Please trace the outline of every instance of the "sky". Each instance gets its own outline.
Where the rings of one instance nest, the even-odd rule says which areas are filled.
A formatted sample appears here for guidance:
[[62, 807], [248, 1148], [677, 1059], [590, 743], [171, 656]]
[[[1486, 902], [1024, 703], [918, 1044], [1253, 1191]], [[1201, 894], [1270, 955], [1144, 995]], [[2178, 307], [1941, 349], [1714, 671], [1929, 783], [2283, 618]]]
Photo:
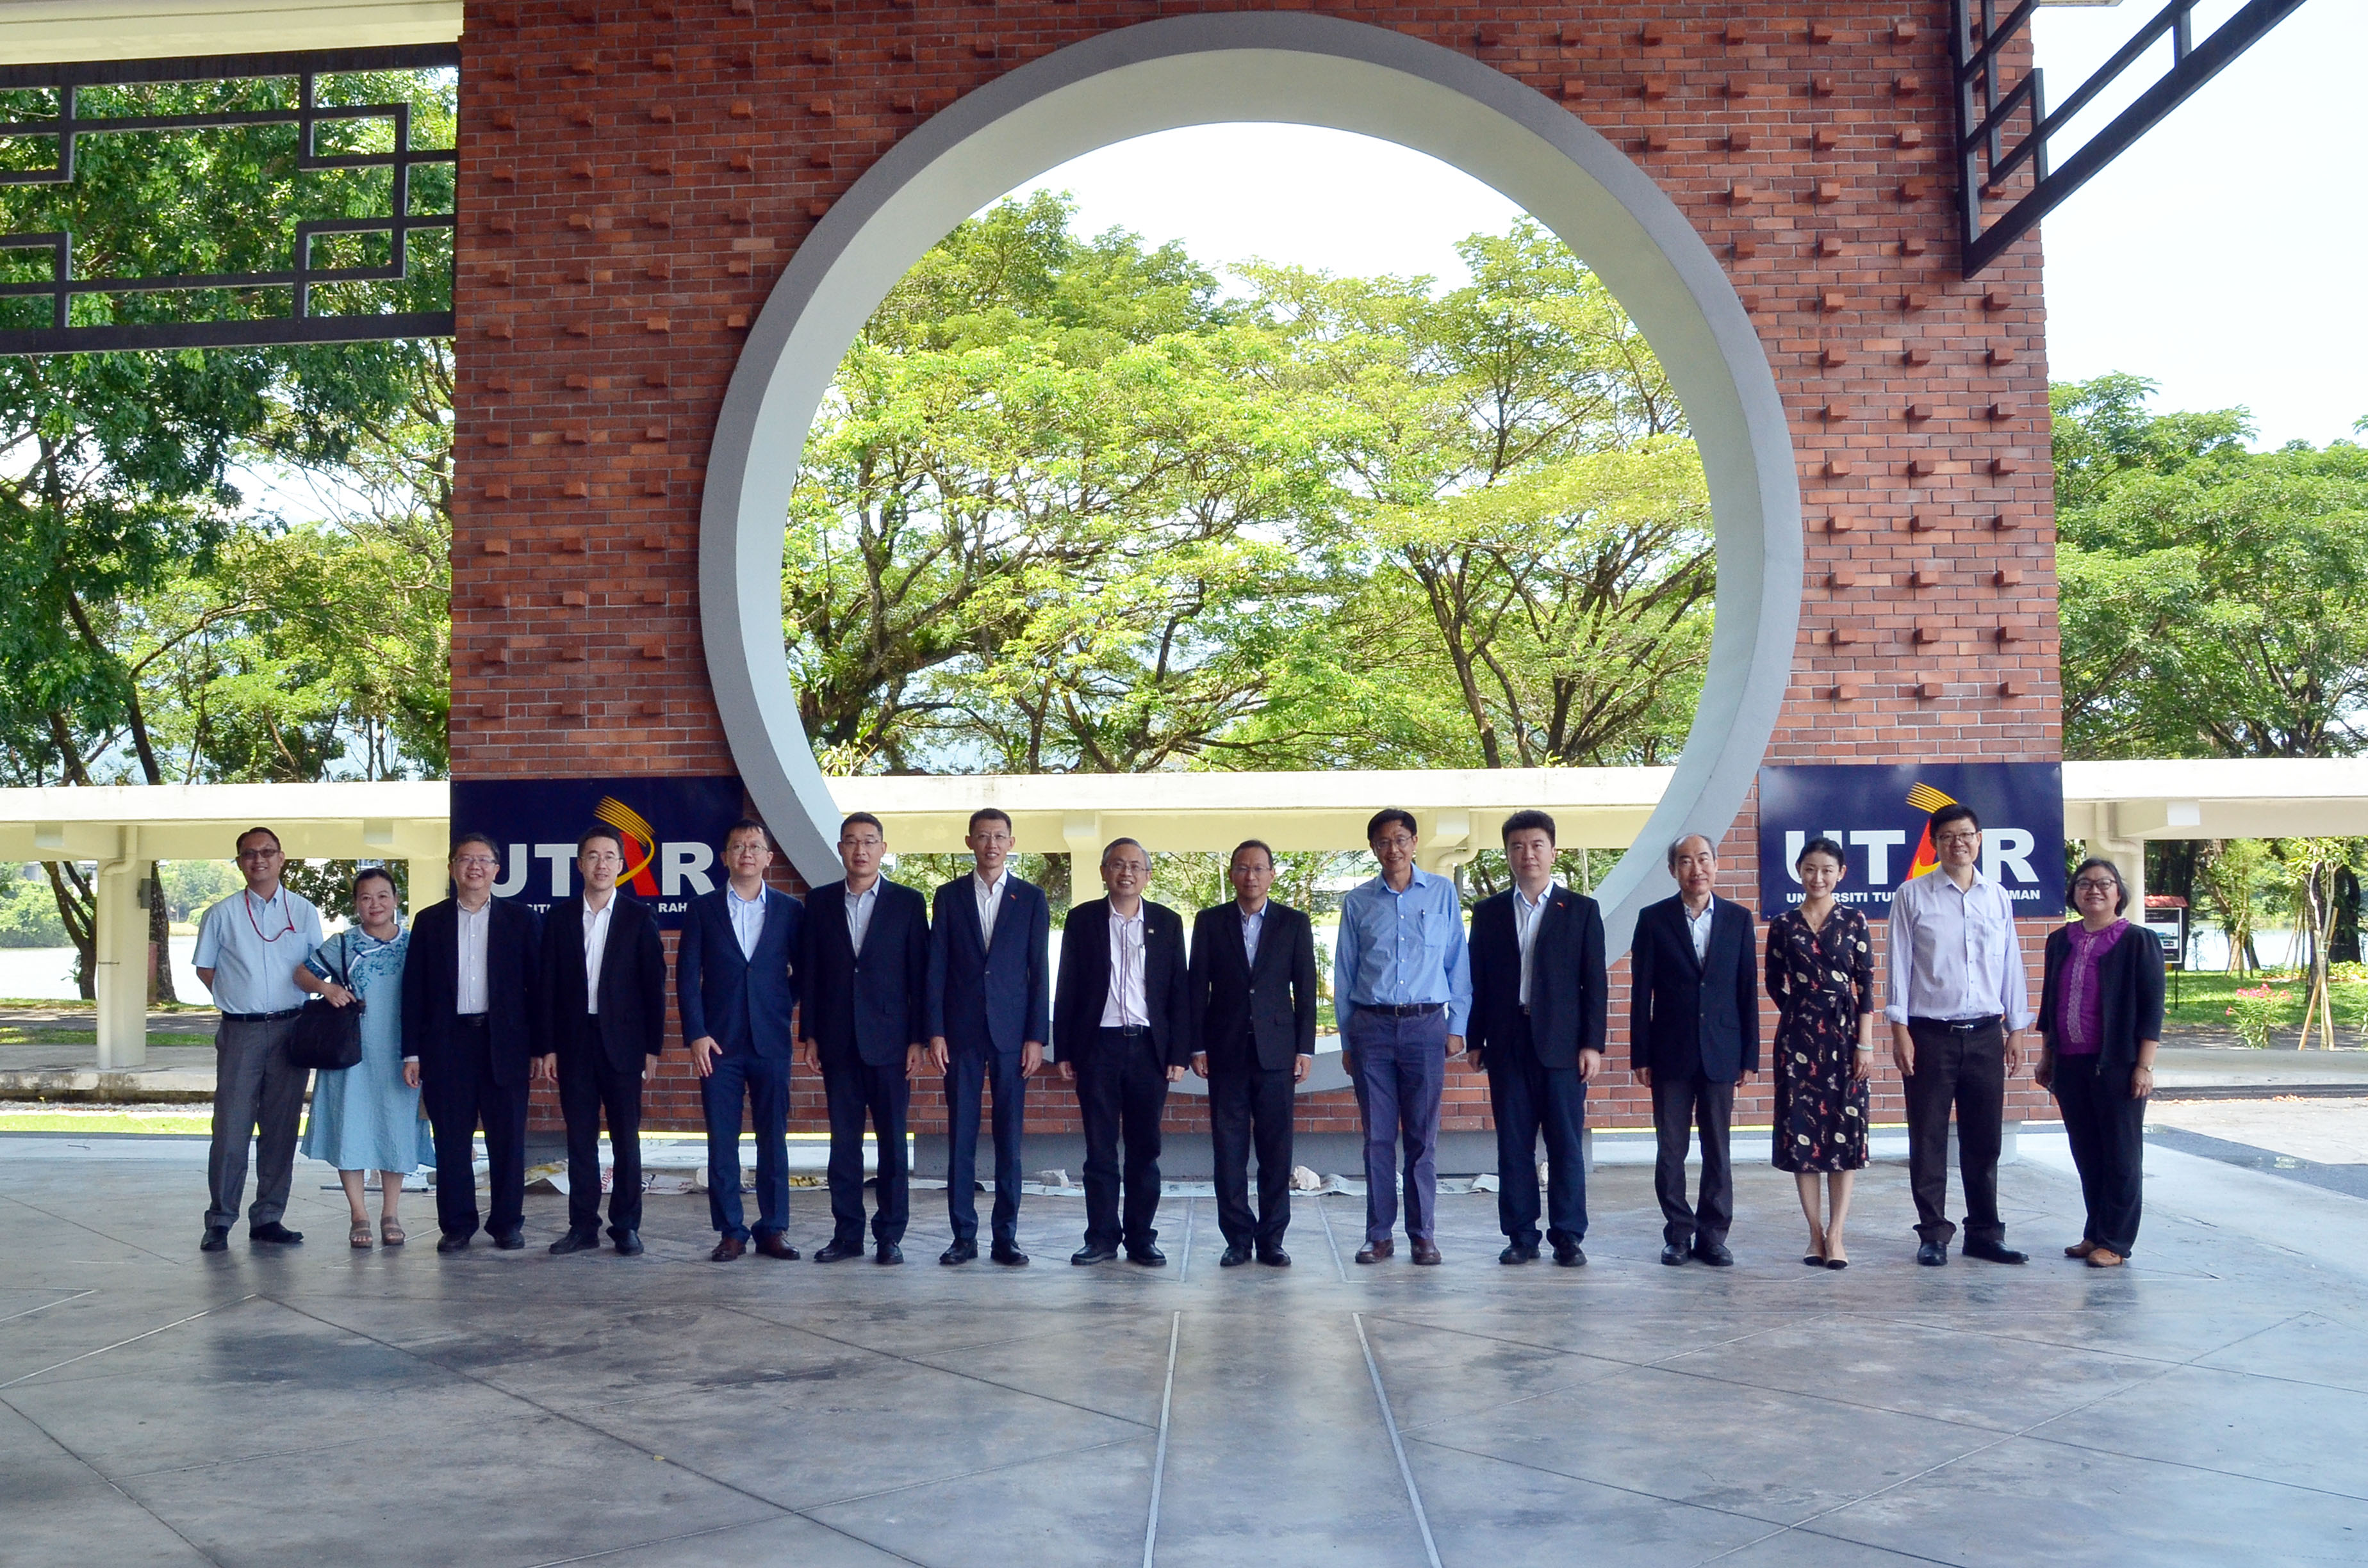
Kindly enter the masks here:
[[[2123, 370], [2158, 382], [2157, 410], [2248, 407], [2260, 446], [2344, 437], [2368, 412], [2368, 200], [2362, 199], [2368, 130], [2353, 77], [2368, 51], [2368, 6], [2356, 0], [2306, 0], [2298, 11], [2056, 210], [2043, 231], [2052, 377], [2068, 381]], [[1167, 132], [1103, 148], [1052, 171], [1029, 187], [1070, 191], [1086, 233], [1123, 226], [1156, 243], [1180, 238], [1198, 259], [1213, 264], [1254, 257], [1349, 273], [1428, 274], [1453, 284], [1463, 278], [1452, 245], [1469, 232], [1503, 230], [1520, 209], [1458, 170], [1403, 148], [1341, 132], [1293, 126], [1225, 125]], [[2059, 102], [2157, 8], [2154, 0], [2129, 0], [2116, 6], [2042, 10], [2036, 37], [2051, 97]], [[2235, 8], [2237, 0], [2204, 0], [2196, 12], [2199, 40]], [[2084, 127], [2120, 107], [2110, 97], [2083, 117]]]

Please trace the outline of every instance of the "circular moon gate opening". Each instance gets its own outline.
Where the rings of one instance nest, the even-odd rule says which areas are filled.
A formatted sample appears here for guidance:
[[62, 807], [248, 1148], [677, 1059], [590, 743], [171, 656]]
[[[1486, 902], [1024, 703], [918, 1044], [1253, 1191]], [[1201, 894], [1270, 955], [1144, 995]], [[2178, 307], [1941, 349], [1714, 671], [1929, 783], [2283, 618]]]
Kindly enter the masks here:
[[860, 178], [800, 247], [755, 324], [726, 392], [709, 463], [700, 531], [700, 605], [705, 654], [720, 712], [746, 790], [809, 882], [837, 877], [837, 812], [802, 727], [781, 647], [780, 570], [789, 502], [810, 425], [848, 347], [894, 284], [958, 222], [1012, 188], [1098, 146], [1186, 126], [1246, 120], [1317, 125], [1399, 143], [1459, 167], [1525, 208], [1591, 267], [1645, 335], [1683, 403], [1702, 459], [1713, 515], [1717, 614], [1702, 699], [1668, 793], [1600, 891], [1613, 950], [1624, 947], [1637, 907], [1662, 890], [1661, 846], [1683, 831], [1722, 835], [1738, 812], [1780, 714], [1793, 656], [1804, 546], [1793, 453], [1776, 382], [1743, 305], [1708, 247], [1652, 179], [1583, 122], [1531, 89], [1463, 54], [1366, 24], [1302, 15], [1235, 13], [1167, 19], [1113, 31], [1044, 57], [962, 98], [908, 135]]

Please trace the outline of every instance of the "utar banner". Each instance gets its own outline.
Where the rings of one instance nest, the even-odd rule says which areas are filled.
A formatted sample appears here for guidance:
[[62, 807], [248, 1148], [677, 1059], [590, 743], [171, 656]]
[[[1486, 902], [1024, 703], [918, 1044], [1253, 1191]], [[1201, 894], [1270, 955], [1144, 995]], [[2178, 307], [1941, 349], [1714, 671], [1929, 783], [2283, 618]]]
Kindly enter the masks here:
[[469, 781], [451, 785], [452, 831], [485, 833], [499, 846], [503, 866], [495, 892], [541, 910], [579, 890], [575, 854], [580, 835], [598, 824], [613, 830], [622, 842], [627, 870], [619, 881], [622, 892], [649, 903], [662, 927], [677, 928], [689, 900], [719, 885], [717, 863], [724, 834], [744, 810], [741, 780], [729, 776]]
[[1804, 900], [1794, 866], [1807, 840], [1826, 836], [1845, 846], [1849, 865], [1837, 896], [1873, 916], [1887, 916], [1893, 892], [1904, 881], [1935, 869], [1936, 860], [1927, 824], [1930, 812], [1955, 801], [1973, 807], [1984, 827], [1981, 874], [2005, 887], [2021, 918], [2064, 918], [2064, 817], [2060, 765], [2017, 762], [1763, 767], [1759, 775], [1761, 917], [1770, 919]]

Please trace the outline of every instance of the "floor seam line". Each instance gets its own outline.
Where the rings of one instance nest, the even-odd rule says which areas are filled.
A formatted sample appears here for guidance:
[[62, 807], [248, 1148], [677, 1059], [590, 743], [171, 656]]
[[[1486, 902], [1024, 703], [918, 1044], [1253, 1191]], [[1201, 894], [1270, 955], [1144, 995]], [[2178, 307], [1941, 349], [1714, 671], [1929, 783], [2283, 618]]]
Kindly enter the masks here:
[[1156, 1550], [1164, 1478], [1164, 1466], [1168, 1446], [1173, 1388], [1180, 1332], [1181, 1312], [1178, 1309], [1171, 1313], [1171, 1330], [1161, 1403], [1157, 1445], [1156, 1450], [1143, 1561], [1144, 1568], [1153, 1568]]
[[120, 1341], [63, 1360], [0, 1384], [0, 1392], [14, 1388], [51, 1372], [140, 1342], [213, 1313], [261, 1298], [260, 1293], [251, 1293], [233, 1301], [209, 1308]]
[[0, 1401], [76, 1463], [82, 1466], [116, 1494], [151, 1518], [185, 1545], [200, 1559], [220, 1568], [224, 1568], [222, 1560], [199, 1546], [178, 1528], [132, 1494], [90, 1460], [51, 1431], [37, 1419], [0, 1393]]
[[1442, 1568], [1440, 1558], [1398, 1429], [1378, 1365], [1369, 1344], [1361, 1312], [1351, 1312], [1351, 1317], [1368, 1369], [1381, 1414], [1430, 1567]]

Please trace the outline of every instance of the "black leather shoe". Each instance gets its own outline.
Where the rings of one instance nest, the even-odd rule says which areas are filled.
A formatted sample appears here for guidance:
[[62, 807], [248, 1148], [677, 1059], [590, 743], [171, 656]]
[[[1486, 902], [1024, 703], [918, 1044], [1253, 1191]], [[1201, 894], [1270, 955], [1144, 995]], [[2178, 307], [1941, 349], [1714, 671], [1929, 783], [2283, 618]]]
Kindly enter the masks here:
[[284, 1224], [275, 1221], [262, 1225], [250, 1227], [249, 1241], [274, 1244], [298, 1244], [303, 1241], [302, 1233], [287, 1228]]
[[472, 1239], [467, 1234], [447, 1233], [440, 1236], [436, 1247], [438, 1254], [448, 1255], [461, 1253], [469, 1249]]
[[1258, 1261], [1264, 1266], [1279, 1267], [1292, 1267], [1291, 1256], [1283, 1248], [1277, 1246], [1263, 1250], [1258, 1255]]
[[1945, 1244], [1929, 1241], [1921, 1244], [1917, 1254], [1917, 1263], [1928, 1267], [1944, 1267], [1948, 1261], [1948, 1255]]
[[1554, 1260], [1557, 1265], [1565, 1267], [1579, 1267], [1587, 1265], [1587, 1258], [1580, 1245], [1575, 1243], [1556, 1243], [1554, 1248]]
[[866, 1249], [860, 1242], [849, 1242], [835, 1239], [814, 1253], [814, 1261], [826, 1264], [863, 1256]]
[[1251, 1263], [1253, 1256], [1252, 1247], [1241, 1244], [1229, 1244], [1220, 1257], [1219, 1267], [1228, 1268], [1236, 1267]]
[[974, 1240], [956, 1240], [942, 1252], [939, 1260], [941, 1265], [951, 1266], [966, 1264], [975, 1259], [978, 1255], [978, 1250]]
[[206, 1228], [200, 1245], [200, 1252], [224, 1252], [227, 1248], [228, 1226], [211, 1226]]
[[549, 1246], [548, 1251], [553, 1256], [564, 1256], [598, 1248], [600, 1242], [597, 1234], [571, 1231]]
[[522, 1233], [517, 1230], [493, 1235], [492, 1241], [497, 1250], [522, 1250], [526, 1244]]
[[1705, 1244], [1697, 1242], [1692, 1255], [1704, 1264], [1715, 1267], [1727, 1267], [1733, 1266], [1734, 1260], [1730, 1250], [1722, 1244]]
[[627, 1231], [614, 1236], [614, 1246], [619, 1255], [626, 1256], [641, 1256], [645, 1250], [636, 1232]]
[[1029, 1256], [1018, 1248], [1016, 1242], [997, 1241], [991, 1244], [990, 1256], [993, 1262], [1008, 1267], [1025, 1267], [1030, 1262]]
[[1515, 1243], [1507, 1245], [1500, 1253], [1498, 1260], [1500, 1265], [1512, 1266], [1523, 1265], [1535, 1260], [1540, 1255], [1535, 1247]]
[[761, 1256], [781, 1261], [797, 1261], [801, 1255], [797, 1249], [787, 1243], [785, 1234], [780, 1232], [757, 1233], [753, 1241], [754, 1250]]
[[2027, 1256], [2022, 1252], [2010, 1249], [1995, 1241], [1969, 1241], [1960, 1248], [1964, 1256], [2006, 1265], [2021, 1265], [2027, 1262]]
[[901, 1266], [904, 1261], [901, 1246], [894, 1243], [880, 1243], [877, 1247], [875, 1255], [875, 1264], [882, 1266]]
[[1097, 1266], [1113, 1260], [1118, 1255], [1115, 1249], [1095, 1245], [1089, 1244], [1073, 1254], [1070, 1261], [1074, 1266], [1082, 1267]]
[[1138, 1266], [1154, 1267], [1166, 1266], [1167, 1260], [1164, 1252], [1154, 1244], [1146, 1244], [1141, 1247], [1128, 1249], [1127, 1256], [1129, 1261]]
[[1691, 1249], [1688, 1244], [1673, 1242], [1666, 1244], [1661, 1251], [1659, 1260], [1663, 1265], [1675, 1267], [1683, 1265], [1691, 1255]]

